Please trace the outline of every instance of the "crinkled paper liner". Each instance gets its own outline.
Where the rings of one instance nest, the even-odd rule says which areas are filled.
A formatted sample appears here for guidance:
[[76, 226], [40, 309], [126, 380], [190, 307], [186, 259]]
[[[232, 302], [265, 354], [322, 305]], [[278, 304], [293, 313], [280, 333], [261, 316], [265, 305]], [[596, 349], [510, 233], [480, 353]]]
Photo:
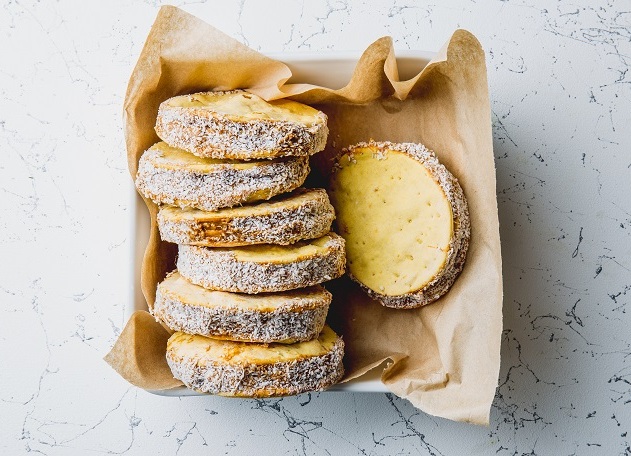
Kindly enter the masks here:
[[[472, 231], [466, 266], [451, 290], [440, 300], [424, 308], [412, 310], [388, 309], [373, 301], [346, 278], [326, 285], [335, 296], [327, 322], [345, 338], [345, 380], [355, 378], [387, 362], [380, 378], [390, 391], [431, 415], [480, 424], [487, 424], [499, 373], [502, 320], [502, 274], [490, 110], [484, 54], [477, 39], [467, 31], [456, 30], [448, 42], [416, 77], [400, 82], [391, 37], [383, 37], [372, 44], [363, 53], [348, 84], [339, 91], [307, 84], [285, 84], [292, 74], [286, 65], [260, 54], [178, 8], [165, 6], [160, 10], [130, 80], [124, 106], [125, 130], [129, 169], [133, 178], [141, 154], [158, 140], [154, 128], [159, 103], [172, 96], [206, 90], [246, 89], [268, 99], [288, 97], [323, 110], [329, 117], [330, 133], [326, 150], [312, 158], [313, 171], [309, 183], [325, 186], [332, 158], [340, 148], [362, 141], [419, 142], [434, 150], [443, 164], [459, 179], [469, 203]], [[145, 311], [134, 312], [106, 360], [128, 382], [151, 391], [182, 386], [173, 377], [165, 359], [166, 342], [170, 334]], [[141, 286], [149, 306], [154, 305], [156, 286], [174, 267], [176, 246], [160, 240], [156, 223], [157, 205], [145, 199], [151, 218], [151, 234], [142, 265]]]

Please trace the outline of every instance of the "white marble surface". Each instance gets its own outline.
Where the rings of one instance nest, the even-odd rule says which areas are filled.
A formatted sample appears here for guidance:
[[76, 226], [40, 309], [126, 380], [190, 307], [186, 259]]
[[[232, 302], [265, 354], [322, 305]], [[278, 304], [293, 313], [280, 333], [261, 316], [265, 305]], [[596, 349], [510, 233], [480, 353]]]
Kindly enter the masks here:
[[130, 275], [128, 225], [128, 177], [121, 126], [121, 110], [127, 80], [161, 2], [153, 1], [61, 2], [4, 1], [0, 10], [0, 251], [0, 454], [113, 454], [393, 454], [604, 455], [631, 454], [631, 138], [628, 131], [631, 124], [631, 4], [627, 0], [555, 2], [538, 0], [419, 2], [301, 1], [181, 2], [181, 6], [256, 49], [269, 51], [362, 49], [379, 36], [392, 34], [399, 49], [437, 49], [458, 26], [477, 34], [487, 53], [493, 117], [505, 283], [503, 361], [489, 428], [450, 422], [420, 413], [405, 401], [386, 394], [322, 393], [278, 400], [254, 401], [217, 398], [163, 398], [129, 386], [101, 360], [124, 325]]

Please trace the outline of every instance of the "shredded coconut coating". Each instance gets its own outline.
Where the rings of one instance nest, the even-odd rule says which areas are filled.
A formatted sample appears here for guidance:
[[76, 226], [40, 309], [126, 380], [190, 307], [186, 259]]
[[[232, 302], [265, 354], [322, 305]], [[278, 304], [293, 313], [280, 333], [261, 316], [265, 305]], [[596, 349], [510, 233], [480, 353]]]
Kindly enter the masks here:
[[183, 169], [170, 169], [164, 165], [165, 159], [161, 150], [149, 149], [141, 157], [136, 178], [136, 186], [140, 193], [158, 204], [165, 204], [182, 207], [190, 207], [210, 211], [254, 201], [266, 200], [276, 195], [294, 190], [304, 182], [310, 170], [307, 157], [297, 157], [280, 160], [262, 162], [247, 168], [240, 168], [228, 163], [218, 164], [208, 173]]
[[166, 216], [164, 209], [159, 212], [157, 219], [162, 240], [173, 243], [213, 247], [225, 247], [258, 244], [266, 244], [289, 245], [301, 240], [318, 238], [328, 233], [335, 218], [335, 212], [324, 189], [309, 190], [313, 197], [298, 204], [275, 207], [268, 212], [241, 216], [222, 216], [220, 212], [206, 215], [202, 214], [196, 219]]
[[[168, 99], [159, 106], [155, 129], [159, 137], [171, 146], [186, 150], [201, 157], [224, 158], [247, 160], [258, 158], [270, 158], [288, 156], [310, 156], [324, 149], [328, 135], [327, 116], [321, 112], [316, 115], [324, 121], [307, 126], [298, 122], [262, 119], [238, 121], [218, 112], [200, 108], [171, 106]], [[234, 93], [243, 91], [237, 90], [226, 92], [209, 92], [202, 94], [219, 96], [225, 93]]]
[[[369, 141], [360, 143], [343, 150], [338, 156], [338, 160], [347, 153], [352, 160], [353, 151], [360, 148], [377, 147], [382, 158], [387, 154], [387, 150], [393, 150], [405, 153], [422, 164], [428, 170], [435, 181], [440, 185], [452, 208], [453, 224], [453, 234], [450, 240], [447, 259], [443, 268], [427, 285], [417, 291], [398, 296], [389, 296], [381, 294], [367, 287], [349, 272], [349, 277], [360, 285], [371, 297], [387, 307], [402, 309], [408, 309], [420, 307], [434, 302], [447, 292], [453, 284], [464, 267], [471, 231], [468, 205], [463, 191], [457, 179], [439, 161], [434, 152], [429, 150], [423, 144], [380, 142]], [[334, 166], [334, 172], [338, 169]]]
[[343, 377], [344, 371], [343, 363], [344, 345], [342, 338], [338, 337], [332, 349], [322, 356], [314, 356], [290, 361], [267, 364], [244, 363], [240, 364], [231, 364], [219, 359], [212, 362], [205, 360], [201, 364], [197, 358], [176, 357], [172, 351], [167, 350], [167, 361], [174, 377], [182, 381], [187, 387], [200, 392], [226, 396], [259, 398], [264, 397], [276, 397], [301, 394], [307, 392], [321, 391], [335, 384]]
[[325, 245], [325, 251], [293, 262], [266, 262], [240, 261], [230, 249], [224, 249], [182, 245], [178, 246], [177, 268], [183, 277], [190, 282], [208, 289], [252, 294], [281, 291], [302, 288], [328, 281], [343, 275], [346, 261], [344, 238], [331, 233], [331, 238]]
[[155, 318], [165, 323], [170, 329], [191, 334], [197, 334], [213, 338], [237, 341], [269, 343], [273, 342], [292, 343], [310, 340], [318, 336], [324, 325], [331, 299], [331, 294], [320, 286], [313, 293], [289, 295], [283, 304], [271, 310], [263, 310], [256, 308], [249, 309], [236, 305], [227, 305], [221, 306], [210, 303], [202, 305], [185, 301], [179, 296], [158, 284], [155, 303], [151, 311]]

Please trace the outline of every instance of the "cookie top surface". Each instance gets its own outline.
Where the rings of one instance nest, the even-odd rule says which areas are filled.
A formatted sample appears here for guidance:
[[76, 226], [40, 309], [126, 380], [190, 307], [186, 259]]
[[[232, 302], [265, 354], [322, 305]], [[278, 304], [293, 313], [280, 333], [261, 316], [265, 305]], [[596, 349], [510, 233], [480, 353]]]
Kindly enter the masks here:
[[382, 295], [397, 296], [420, 290], [434, 279], [445, 266], [454, 230], [451, 204], [447, 194], [450, 174], [438, 161], [434, 154], [420, 144], [364, 143], [344, 151], [339, 157], [330, 181], [329, 194], [337, 215], [338, 230], [345, 239], [349, 272], [359, 281], [372, 290]]
[[271, 312], [281, 307], [292, 307], [311, 308], [330, 303], [331, 299], [330, 293], [321, 286], [317, 285], [301, 289], [274, 293], [253, 295], [209, 290], [186, 281], [177, 271], [172, 273], [162, 282], [158, 286], [158, 290], [163, 298], [174, 299], [183, 304], [197, 306], [230, 309], [240, 311], [249, 310], [263, 312]]
[[299, 361], [308, 358], [325, 355], [332, 350], [338, 338], [337, 334], [329, 327], [325, 326], [319, 336], [311, 341], [288, 344], [277, 343], [261, 344], [213, 339], [203, 336], [177, 332], [172, 335], [167, 344], [167, 351], [171, 357], [192, 360], [196, 360], [198, 366], [217, 363], [226, 364], [272, 364], [283, 362]]
[[202, 157], [197, 156], [187, 151], [170, 146], [164, 142], [158, 142], [147, 151], [147, 155], [150, 159], [154, 166], [171, 170], [181, 170], [204, 173], [226, 168], [239, 169], [248, 169], [260, 166], [265, 166], [271, 163], [286, 161], [286, 158], [279, 158], [272, 160], [260, 160], [244, 161], [229, 159], [221, 159]]
[[307, 105], [286, 99], [266, 101], [254, 94], [240, 90], [222, 92], [206, 92], [179, 96], [169, 99], [164, 103], [171, 107], [199, 109], [215, 113], [231, 120], [240, 122], [257, 121], [281, 121], [297, 123], [308, 127], [318, 124], [325, 123], [325, 118], [319, 115], [319, 111]]
[[216, 211], [204, 211], [193, 208], [189, 208], [165, 207], [161, 209], [163, 216], [168, 219], [189, 220], [209, 220], [221, 218], [254, 217], [269, 214], [287, 209], [295, 208], [313, 201], [328, 201], [328, 197], [325, 190], [321, 189], [313, 189], [299, 188], [290, 193], [280, 195], [268, 201], [229, 208], [223, 208]]
[[269, 244], [245, 246], [226, 249], [232, 252], [236, 260], [245, 262], [266, 263], [292, 263], [327, 254], [334, 248], [338, 247], [343, 241], [339, 236], [331, 232], [319, 238], [310, 240], [300, 241], [290, 245], [275, 245]]

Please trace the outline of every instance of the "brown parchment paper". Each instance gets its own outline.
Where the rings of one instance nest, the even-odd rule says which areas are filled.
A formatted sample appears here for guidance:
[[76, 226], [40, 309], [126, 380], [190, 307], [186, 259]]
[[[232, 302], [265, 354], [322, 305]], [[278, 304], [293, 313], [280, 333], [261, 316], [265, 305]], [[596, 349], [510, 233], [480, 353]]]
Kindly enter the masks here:
[[[173, 7], [162, 7], [152, 28], [130, 80], [124, 106], [125, 130], [130, 175], [134, 178], [141, 153], [159, 140], [153, 129], [159, 104], [171, 96], [205, 90], [246, 89], [268, 99], [288, 97], [314, 106], [328, 114], [330, 134], [326, 150], [313, 158], [309, 185], [325, 186], [333, 155], [345, 146], [370, 139], [422, 143], [429, 147], [460, 181], [470, 207], [472, 234], [465, 268], [449, 293], [435, 303], [421, 309], [399, 310], [385, 308], [373, 301], [346, 278], [328, 284], [335, 297], [327, 322], [345, 338], [347, 381], [387, 362], [380, 378], [391, 391], [427, 413], [460, 421], [487, 424], [499, 373], [502, 320], [502, 281], [499, 231], [495, 189], [495, 173], [491, 133], [491, 120], [484, 55], [478, 40], [467, 31], [457, 30], [426, 68], [410, 80], [400, 82], [391, 38], [383, 37], [365, 49], [347, 86], [338, 91], [306, 84], [285, 84], [292, 74], [286, 65], [261, 55], [191, 15]], [[182, 384], [173, 378], [164, 358], [168, 332], [145, 311], [135, 312], [105, 360], [132, 384], [149, 390], [172, 388]], [[145, 199], [151, 216], [151, 234], [142, 265], [141, 286], [149, 307], [154, 303], [156, 286], [175, 266], [176, 245], [160, 241], [156, 223], [157, 206]]]

